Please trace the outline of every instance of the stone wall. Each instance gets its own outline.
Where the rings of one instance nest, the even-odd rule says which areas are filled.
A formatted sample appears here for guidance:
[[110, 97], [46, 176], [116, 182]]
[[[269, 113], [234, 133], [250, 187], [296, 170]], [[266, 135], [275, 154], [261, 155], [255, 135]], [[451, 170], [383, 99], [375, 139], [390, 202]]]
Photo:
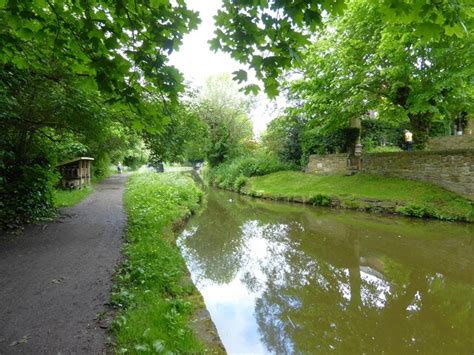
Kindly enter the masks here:
[[460, 136], [449, 136], [437, 137], [430, 139], [427, 143], [426, 150], [433, 151], [451, 150], [468, 149], [474, 149], [474, 135], [462, 135]]
[[426, 151], [388, 153], [371, 153], [363, 154], [362, 159], [362, 171], [367, 173], [376, 174], [393, 177], [398, 177], [430, 182], [441, 186], [449, 190], [456, 192], [474, 200], [474, 150], [466, 149], [464, 150]]
[[348, 154], [332, 154], [330, 155], [312, 155], [309, 157], [309, 161], [305, 171], [308, 173], [317, 174], [335, 174], [339, 173], [344, 174], [347, 170], [347, 164]]

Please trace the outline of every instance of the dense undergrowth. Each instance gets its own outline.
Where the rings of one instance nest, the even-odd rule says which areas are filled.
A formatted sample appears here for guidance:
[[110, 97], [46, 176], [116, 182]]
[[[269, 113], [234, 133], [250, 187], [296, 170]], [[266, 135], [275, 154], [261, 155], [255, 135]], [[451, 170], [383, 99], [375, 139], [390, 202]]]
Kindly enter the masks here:
[[316, 205], [355, 209], [374, 212], [386, 212], [421, 218], [434, 218], [444, 220], [463, 221], [474, 222], [474, 203], [461, 196], [431, 184], [427, 183], [397, 178], [390, 178], [372, 175], [362, 174], [351, 176], [333, 175], [319, 176], [298, 172], [283, 171], [264, 176], [249, 178], [242, 190], [246, 194], [259, 197], [308, 203]]
[[249, 155], [224, 162], [216, 167], [210, 168], [206, 173], [206, 179], [210, 181], [213, 184], [221, 188], [236, 191], [240, 191], [241, 187], [245, 185], [249, 177], [266, 175], [275, 172], [285, 170], [290, 170], [294, 168], [292, 165], [283, 163], [273, 154], [263, 153], [254, 153], [256, 154]]
[[115, 337], [115, 352], [122, 353], [194, 353], [205, 351], [204, 347], [195, 337], [189, 325], [193, 312], [194, 305], [202, 301], [188, 276], [185, 264], [175, 243], [172, 224], [184, 219], [197, 209], [204, 194], [191, 179], [177, 174], [165, 174], [147, 173], [129, 176], [125, 197], [125, 204], [128, 215], [128, 228], [127, 239], [124, 249], [125, 260], [117, 274], [112, 300], [118, 311], [113, 329]]

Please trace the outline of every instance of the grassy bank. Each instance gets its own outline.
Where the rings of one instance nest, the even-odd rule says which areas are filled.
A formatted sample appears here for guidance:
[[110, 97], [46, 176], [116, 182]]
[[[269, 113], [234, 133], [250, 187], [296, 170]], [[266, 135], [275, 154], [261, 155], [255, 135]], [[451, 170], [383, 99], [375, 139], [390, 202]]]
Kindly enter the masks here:
[[125, 203], [128, 216], [128, 226], [127, 241], [124, 247], [125, 260], [117, 274], [112, 300], [114, 305], [119, 309], [114, 323], [113, 332], [115, 336], [115, 351], [119, 353], [195, 353], [207, 351], [220, 352], [219, 345], [209, 349], [209, 344], [204, 345], [198, 338], [195, 327], [191, 328], [190, 324], [196, 324], [196, 310], [202, 307], [202, 299], [189, 278], [185, 264], [175, 244], [173, 226], [187, 217], [198, 207], [203, 194], [190, 178], [174, 174], [145, 173], [129, 176], [125, 197]]
[[249, 178], [241, 190], [244, 194], [267, 198], [300, 202], [326, 206], [393, 213], [423, 218], [435, 218], [445, 220], [474, 221], [474, 215], [472, 202], [454, 193], [449, 192], [439, 187], [426, 183], [402, 179], [360, 174], [349, 176], [330, 175], [326, 176], [319, 176], [293, 171], [283, 171], [267, 175]]
[[83, 188], [75, 190], [54, 190], [53, 195], [54, 207], [58, 208], [69, 207], [73, 206], [80, 202], [90, 194], [94, 190], [92, 186], [87, 186]]

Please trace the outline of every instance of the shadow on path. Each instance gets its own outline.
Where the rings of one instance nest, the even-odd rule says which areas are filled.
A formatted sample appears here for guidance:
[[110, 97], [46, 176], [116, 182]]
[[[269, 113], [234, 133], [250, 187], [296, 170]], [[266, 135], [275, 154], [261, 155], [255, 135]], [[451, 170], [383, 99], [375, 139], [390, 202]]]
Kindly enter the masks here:
[[94, 193], [74, 207], [61, 210], [63, 214], [58, 220], [45, 224], [28, 226], [22, 236], [0, 243], [0, 354], [21, 353], [101, 353], [105, 351], [107, 333], [105, 324], [101, 323], [101, 316], [107, 310], [112, 284], [112, 274], [121, 257], [122, 238], [126, 224], [126, 217], [123, 206], [123, 194], [126, 175], [115, 175], [98, 184]]

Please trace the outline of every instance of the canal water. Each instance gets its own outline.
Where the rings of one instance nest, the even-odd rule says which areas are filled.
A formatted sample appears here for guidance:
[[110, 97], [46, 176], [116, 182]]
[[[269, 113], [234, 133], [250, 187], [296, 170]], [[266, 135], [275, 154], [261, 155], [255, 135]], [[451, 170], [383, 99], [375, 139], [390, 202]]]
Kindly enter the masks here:
[[206, 210], [192, 219], [178, 239], [178, 243], [196, 285], [202, 294], [213, 321], [228, 353], [312, 354], [317, 353], [450, 353], [474, 354], [474, 225], [389, 217], [255, 199], [220, 190], [209, 190]]

